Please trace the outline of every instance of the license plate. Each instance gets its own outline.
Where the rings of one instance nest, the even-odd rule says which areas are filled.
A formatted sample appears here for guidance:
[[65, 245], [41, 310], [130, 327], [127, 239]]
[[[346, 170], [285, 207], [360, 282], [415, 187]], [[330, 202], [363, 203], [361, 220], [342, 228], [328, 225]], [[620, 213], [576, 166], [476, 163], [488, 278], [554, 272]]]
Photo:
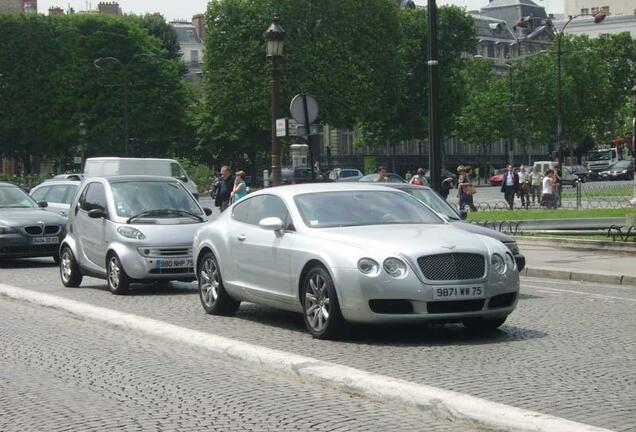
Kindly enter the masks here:
[[53, 237], [36, 237], [32, 239], [32, 244], [35, 245], [43, 245], [58, 244], [59, 242], [59, 238], [55, 236], [51, 236]]
[[193, 259], [164, 259], [162, 260], [156, 260], [155, 265], [156, 268], [161, 269], [188, 268], [193, 267]]
[[471, 299], [479, 299], [484, 298], [484, 290], [483, 286], [465, 286], [461, 287], [437, 287], [433, 289], [433, 299], [436, 300]]

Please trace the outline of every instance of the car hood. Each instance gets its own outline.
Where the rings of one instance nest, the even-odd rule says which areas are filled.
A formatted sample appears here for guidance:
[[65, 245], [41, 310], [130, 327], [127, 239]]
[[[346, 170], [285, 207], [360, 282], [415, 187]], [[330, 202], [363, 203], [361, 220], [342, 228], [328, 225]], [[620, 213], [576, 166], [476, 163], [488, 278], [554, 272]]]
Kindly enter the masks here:
[[494, 239], [504, 243], [513, 242], [514, 240], [509, 236], [505, 234], [495, 230], [481, 226], [462, 221], [452, 221], [453, 226], [465, 231], [475, 234], [483, 235]]
[[145, 244], [152, 244], [158, 246], [172, 244], [177, 245], [192, 244], [196, 233], [205, 223], [200, 223], [178, 224], [173, 225], [161, 224], [162, 225], [146, 224], [118, 224], [118, 226], [127, 226], [135, 228], [142, 232], [146, 238], [142, 242]]
[[477, 236], [449, 225], [443, 224], [409, 224], [407, 225], [382, 225], [330, 228], [317, 229], [315, 234], [323, 239], [359, 248], [368, 251], [377, 250], [386, 253], [403, 254], [415, 258], [424, 255], [453, 252], [468, 252], [486, 254], [489, 250], [482, 240]]
[[54, 213], [38, 208], [21, 208], [17, 209], [0, 209], [0, 224], [11, 226], [21, 226], [33, 223], [39, 223], [61, 225], [66, 225], [66, 218]]

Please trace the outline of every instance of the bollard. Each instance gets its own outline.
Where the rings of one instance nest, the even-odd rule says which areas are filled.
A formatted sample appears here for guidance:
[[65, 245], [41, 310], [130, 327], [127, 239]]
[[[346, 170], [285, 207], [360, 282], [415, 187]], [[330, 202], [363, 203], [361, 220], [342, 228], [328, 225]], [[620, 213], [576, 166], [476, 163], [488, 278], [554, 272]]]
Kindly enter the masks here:
[[576, 194], [576, 207], [579, 211], [582, 207], [582, 197], [581, 184], [579, 180], [575, 180]]
[[264, 188], [268, 188], [269, 186], [269, 170], [264, 170], [263, 173]]

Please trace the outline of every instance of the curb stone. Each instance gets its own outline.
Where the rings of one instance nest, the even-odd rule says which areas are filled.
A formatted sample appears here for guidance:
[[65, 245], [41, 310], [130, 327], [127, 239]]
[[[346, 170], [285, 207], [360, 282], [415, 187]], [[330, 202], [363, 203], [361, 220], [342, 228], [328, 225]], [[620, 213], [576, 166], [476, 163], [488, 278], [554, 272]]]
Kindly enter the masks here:
[[605, 429], [498, 403], [456, 392], [388, 377], [345, 366], [251, 344], [135, 315], [21, 288], [0, 284], [0, 295], [41, 306], [60, 310], [85, 318], [171, 341], [176, 341], [204, 349], [233, 361], [243, 361], [265, 370], [282, 372], [303, 380], [313, 382], [384, 403], [389, 402], [416, 409], [442, 419], [469, 423], [473, 425], [501, 431], [528, 432], [611, 432]]
[[551, 268], [527, 267], [521, 273], [522, 276], [538, 278], [554, 279], [596, 283], [600, 283], [618, 285], [632, 286], [636, 287], [636, 276], [626, 275], [619, 275], [612, 273], [598, 273], [581, 272], [558, 269]]

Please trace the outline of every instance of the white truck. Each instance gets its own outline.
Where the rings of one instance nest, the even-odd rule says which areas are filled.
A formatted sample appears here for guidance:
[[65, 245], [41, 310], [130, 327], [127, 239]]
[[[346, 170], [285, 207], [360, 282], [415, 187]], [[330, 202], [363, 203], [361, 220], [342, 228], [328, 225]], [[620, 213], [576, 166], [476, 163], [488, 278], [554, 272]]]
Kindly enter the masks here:
[[614, 164], [621, 160], [619, 151], [615, 148], [608, 148], [595, 149], [589, 153], [588, 162], [588, 178], [599, 180], [601, 171], [606, 171]]
[[199, 196], [197, 186], [177, 161], [171, 159], [139, 158], [99, 157], [97, 158], [88, 158], [85, 163], [84, 174], [85, 178], [109, 176], [130, 175], [151, 175], [177, 178], [184, 183], [185, 188], [189, 191], [198, 199]]

